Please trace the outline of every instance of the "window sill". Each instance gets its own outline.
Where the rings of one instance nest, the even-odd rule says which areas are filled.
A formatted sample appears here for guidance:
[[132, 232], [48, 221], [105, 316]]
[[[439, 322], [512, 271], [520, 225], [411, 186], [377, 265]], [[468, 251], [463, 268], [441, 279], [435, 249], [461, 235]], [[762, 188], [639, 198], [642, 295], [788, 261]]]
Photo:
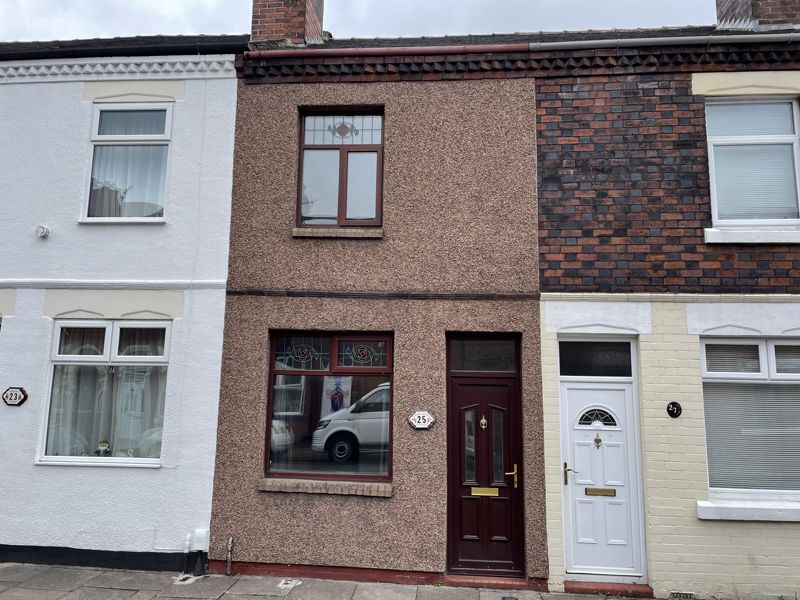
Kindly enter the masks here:
[[87, 218], [81, 219], [77, 222], [82, 225], [103, 224], [150, 224], [155, 225], [166, 224], [166, 219], [162, 217], [163, 218]]
[[108, 467], [143, 468], [158, 469], [162, 467], [161, 459], [102, 458], [76, 457], [45, 457], [37, 460], [35, 464], [41, 466], [70, 466], [93, 467]]
[[800, 502], [794, 501], [745, 500], [737, 499], [735, 500], [719, 500], [697, 501], [697, 518], [703, 520], [757, 521], [796, 522], [800, 522]]
[[259, 481], [258, 491], [271, 492], [300, 493], [315, 494], [349, 495], [390, 498], [393, 494], [393, 487], [391, 483], [385, 482], [362, 482], [277, 478], [264, 478]]
[[710, 244], [717, 243], [771, 244], [800, 243], [800, 227], [776, 226], [772, 227], [723, 227], [705, 228], [704, 233], [705, 242]]
[[382, 227], [355, 227], [329, 228], [295, 227], [292, 231], [292, 236], [296, 238], [345, 238], [368, 239], [380, 239], [384, 237]]

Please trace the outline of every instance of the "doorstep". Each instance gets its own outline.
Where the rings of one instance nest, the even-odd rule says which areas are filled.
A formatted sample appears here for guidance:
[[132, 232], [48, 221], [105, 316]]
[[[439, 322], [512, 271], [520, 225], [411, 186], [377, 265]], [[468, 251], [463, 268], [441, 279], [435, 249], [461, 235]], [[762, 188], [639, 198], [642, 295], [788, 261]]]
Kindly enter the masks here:
[[603, 582], [571, 581], [568, 580], [564, 582], [564, 591], [567, 593], [596, 594], [610, 596], [619, 596], [637, 598], [654, 598], [654, 593], [652, 587], [646, 584]]

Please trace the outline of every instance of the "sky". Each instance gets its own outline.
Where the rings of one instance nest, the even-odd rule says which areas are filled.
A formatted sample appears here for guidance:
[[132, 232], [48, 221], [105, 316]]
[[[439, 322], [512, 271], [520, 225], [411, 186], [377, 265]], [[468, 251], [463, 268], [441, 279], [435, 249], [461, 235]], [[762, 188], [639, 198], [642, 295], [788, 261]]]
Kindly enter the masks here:
[[[715, 21], [714, 0], [367, 0], [326, 0], [324, 28], [336, 38], [498, 33], [670, 26], [711, 24]], [[0, 41], [46, 40], [164, 34], [212, 34], [249, 32], [251, 0], [0, 0]]]

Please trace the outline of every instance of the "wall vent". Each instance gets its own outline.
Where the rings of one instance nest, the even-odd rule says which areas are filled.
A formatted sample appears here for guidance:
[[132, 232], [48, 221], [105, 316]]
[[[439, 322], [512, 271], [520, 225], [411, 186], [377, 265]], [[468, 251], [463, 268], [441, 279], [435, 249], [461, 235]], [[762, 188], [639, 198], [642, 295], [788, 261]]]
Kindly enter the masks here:
[[669, 600], [696, 600], [696, 594], [692, 592], [687, 592], [671, 591], [669, 595]]

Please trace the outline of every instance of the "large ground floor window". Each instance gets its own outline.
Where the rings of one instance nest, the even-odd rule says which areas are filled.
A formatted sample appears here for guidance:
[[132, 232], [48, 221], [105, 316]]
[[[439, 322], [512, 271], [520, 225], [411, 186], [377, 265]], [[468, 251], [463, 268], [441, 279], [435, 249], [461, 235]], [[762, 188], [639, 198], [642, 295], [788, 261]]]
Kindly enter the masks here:
[[355, 477], [387, 480], [390, 474], [392, 339], [389, 335], [348, 334], [288, 333], [272, 336], [272, 364], [268, 437], [268, 473], [351, 479]]

